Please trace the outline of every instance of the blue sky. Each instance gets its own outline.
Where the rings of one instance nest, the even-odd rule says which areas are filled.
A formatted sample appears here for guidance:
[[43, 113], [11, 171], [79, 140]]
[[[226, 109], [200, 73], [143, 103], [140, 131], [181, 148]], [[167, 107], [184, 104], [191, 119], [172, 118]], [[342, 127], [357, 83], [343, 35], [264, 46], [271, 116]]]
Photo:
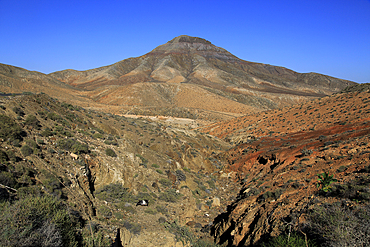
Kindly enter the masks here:
[[103, 1], [85, 0], [62, 0], [58, 1], [46, 0], [0, 0], [0, 63], [8, 64], [45, 73], [67, 69], [86, 70], [112, 64], [126, 58], [144, 55], [159, 45], [163, 44], [175, 37], [183, 34], [205, 38], [217, 46], [224, 48], [241, 59], [285, 67], [298, 72], [315, 72], [358, 82], [370, 82], [370, 0], [253, 0], [205, 1], [199, 0], [178, 1], [174, 0], [142, 1], [107, 0]]

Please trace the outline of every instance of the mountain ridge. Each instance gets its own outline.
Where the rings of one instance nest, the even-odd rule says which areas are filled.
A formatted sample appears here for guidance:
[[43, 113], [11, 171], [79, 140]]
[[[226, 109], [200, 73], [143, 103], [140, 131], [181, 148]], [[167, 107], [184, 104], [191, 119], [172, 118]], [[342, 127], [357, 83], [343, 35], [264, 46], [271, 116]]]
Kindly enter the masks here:
[[[356, 85], [356, 83], [316, 73], [299, 73], [283, 67], [251, 62], [240, 59], [223, 48], [215, 46], [208, 40], [196, 37], [181, 35], [139, 57], [125, 59], [110, 65], [83, 71], [69, 69], [55, 72], [39, 77], [46, 82], [44, 88], [38, 87], [36, 93], [45, 90], [50, 96], [61, 97], [47, 88], [47, 83], [71, 89], [69, 93], [79, 100], [75, 104], [103, 109], [117, 113], [122, 114], [135, 108], [134, 114], [149, 115], [172, 114], [167, 109], [175, 109], [176, 117], [187, 117], [189, 112], [193, 117], [216, 121], [220, 118], [208, 110], [211, 109], [218, 112], [244, 114], [278, 108], [331, 94], [339, 91], [350, 85]], [[19, 80], [6, 83], [0, 87], [3, 92], [14, 92], [10, 84], [22, 84], [24, 79], [21, 75]], [[204, 102], [202, 95], [198, 93], [191, 99], [182, 92], [192, 93], [198, 90], [209, 96], [212, 100], [208, 102]], [[21, 91], [21, 86], [17, 86], [18, 91]], [[209, 107], [216, 104], [220, 107]], [[205, 112], [198, 114], [199, 110]], [[35, 76], [31, 72], [30, 77]], [[53, 90], [58, 90], [53, 86]]]

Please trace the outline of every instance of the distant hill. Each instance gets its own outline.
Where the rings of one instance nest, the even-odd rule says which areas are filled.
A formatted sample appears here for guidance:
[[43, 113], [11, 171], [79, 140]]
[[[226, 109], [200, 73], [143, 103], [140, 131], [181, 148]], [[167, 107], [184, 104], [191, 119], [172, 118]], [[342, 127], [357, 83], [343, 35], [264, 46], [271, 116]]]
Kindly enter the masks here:
[[[332, 94], [357, 83], [315, 73], [298, 73], [286, 68], [241, 60], [226, 50], [216, 46], [205, 39], [183, 35], [171, 40], [140, 57], [126, 59], [111, 65], [85, 71], [65, 70], [52, 73], [48, 75], [24, 70], [20, 73], [9, 72], [3, 64], [0, 73], [1, 78], [0, 90], [7, 92], [19, 91], [23, 88], [32, 91], [46, 90], [49, 95], [60, 98], [64, 93], [75, 97], [71, 97], [72, 102], [86, 107], [102, 109], [106, 111], [122, 114], [157, 115], [165, 115], [217, 121], [254, 112], [277, 108]], [[26, 81], [32, 85], [25, 87]], [[59, 92], [58, 87], [64, 89]], [[16, 68], [10, 67], [12, 71]], [[36, 74], [37, 80], [34, 80]]]

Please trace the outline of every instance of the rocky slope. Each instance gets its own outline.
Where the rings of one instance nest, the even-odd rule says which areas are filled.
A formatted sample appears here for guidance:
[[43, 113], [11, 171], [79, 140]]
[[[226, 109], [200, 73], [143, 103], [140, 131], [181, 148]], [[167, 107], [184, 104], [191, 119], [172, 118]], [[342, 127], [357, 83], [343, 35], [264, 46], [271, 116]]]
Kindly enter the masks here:
[[[254, 246], [288, 232], [303, 232], [311, 239], [319, 239], [320, 234], [314, 236], [310, 219], [320, 205], [344, 205], [340, 212], [360, 212], [370, 202], [370, 163], [369, 159], [370, 111], [370, 93], [366, 86], [356, 87], [340, 93], [295, 106], [239, 118], [232, 121], [194, 130], [194, 123], [172, 119], [150, 118], [131, 118], [89, 110], [56, 100], [44, 94], [29, 94], [1, 96], [0, 107], [0, 192], [1, 200], [15, 203], [26, 198], [44, 195], [51, 195], [67, 204], [71, 214], [78, 216], [80, 223], [75, 226], [81, 237], [80, 245], [91, 246], [93, 241], [103, 246], [110, 246], [119, 227], [122, 241], [126, 246], [181, 246], [199, 241], [212, 241], [229, 246]], [[331, 192], [317, 187], [317, 177], [326, 173], [339, 180], [331, 185]], [[149, 207], [135, 206], [140, 199], [149, 199]], [[358, 227], [355, 232], [367, 234], [366, 228]], [[0, 238], [8, 236], [0, 229]], [[0, 214], [0, 223], [6, 215]], [[367, 226], [368, 221], [357, 225]]]
[[[7, 93], [18, 93], [26, 90], [37, 93], [43, 92], [63, 100], [69, 95], [68, 102], [91, 109], [97, 109], [116, 114], [160, 115], [217, 121], [259, 111], [278, 108], [335, 93], [355, 83], [315, 73], [300, 73], [281, 67], [245, 61], [238, 58], [224, 49], [216, 46], [205, 39], [183, 35], [175, 38], [140, 57], [126, 59], [108, 66], [84, 71], [68, 70], [55, 72], [48, 75], [37, 73], [38, 81], [29, 80], [30, 86], [24, 86], [28, 76], [35, 78], [35, 72], [14, 73], [15, 67], [7, 67], [2, 64], [0, 90]], [[40, 86], [31, 86], [42, 81], [46, 85]], [[61, 92], [56, 85], [61, 87]], [[48, 84], [52, 85], [49, 89]]]
[[[313, 231], [307, 230], [307, 217], [317, 212], [320, 205], [345, 205], [338, 209], [345, 213], [341, 217], [347, 217], [348, 211], [366, 209], [370, 200], [370, 171], [370, 147], [369, 143], [370, 131], [370, 93], [367, 85], [347, 89], [342, 93], [320, 99], [301, 105], [244, 117], [203, 130], [238, 144], [229, 151], [223, 154], [229, 160], [227, 170], [232, 171], [237, 180], [242, 186], [236, 201], [228, 207], [227, 212], [220, 215], [214, 221], [212, 232], [218, 243], [225, 243], [229, 246], [244, 246], [257, 245], [266, 240], [294, 229], [298, 232], [304, 232], [309, 235]], [[336, 236], [325, 244], [329, 246], [357, 245], [366, 238], [358, 236], [356, 241], [349, 243], [350, 237]], [[326, 173], [339, 181], [331, 185], [332, 189], [317, 188], [319, 176]], [[338, 215], [332, 217], [332, 224], [338, 224], [337, 228], [349, 233], [351, 229], [334, 220]], [[329, 225], [322, 234], [328, 236], [332, 233]], [[362, 234], [368, 234], [366, 229], [357, 229]], [[310, 235], [319, 240], [320, 236]], [[334, 206], [325, 206], [327, 210]], [[353, 226], [355, 221], [347, 223]], [[331, 211], [323, 211], [327, 214]], [[368, 225], [368, 221], [362, 224]]]
[[[194, 240], [193, 234], [208, 236], [207, 231], [199, 232], [203, 228], [208, 229], [213, 217], [225, 210], [225, 206], [235, 199], [238, 185], [232, 183], [227, 174], [219, 173], [225, 164], [222, 160], [216, 159], [216, 155], [230, 148], [229, 144], [223, 141], [193, 130], [183, 124], [166, 121], [124, 117], [91, 111], [56, 100], [44, 94], [26, 94], [0, 97], [0, 201], [15, 201], [33, 196], [52, 195], [67, 204], [70, 211], [81, 218], [79, 231], [83, 236], [83, 243], [91, 247], [91, 241], [102, 241], [102, 246], [109, 246], [116, 233], [117, 229], [121, 229], [122, 242], [131, 246], [179, 246], [183, 242]], [[136, 206], [136, 202], [141, 199], [149, 199], [149, 207]], [[184, 236], [175, 233], [189, 228], [195, 229]], [[0, 238], [4, 241], [4, 232], [0, 230]], [[93, 226], [95, 230], [91, 235], [89, 229]], [[229, 193], [229, 188], [234, 189], [235, 193]], [[0, 214], [0, 223], [4, 216]]]

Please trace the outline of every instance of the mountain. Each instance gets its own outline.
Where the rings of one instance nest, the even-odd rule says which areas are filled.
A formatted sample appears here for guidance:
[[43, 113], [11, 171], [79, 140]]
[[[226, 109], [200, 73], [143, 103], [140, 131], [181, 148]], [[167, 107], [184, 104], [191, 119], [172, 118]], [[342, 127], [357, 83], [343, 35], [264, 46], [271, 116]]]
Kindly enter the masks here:
[[[224, 49], [216, 46], [205, 39], [183, 35], [171, 40], [140, 57], [126, 59], [111, 65], [85, 71], [65, 70], [41, 76], [46, 83], [56, 83], [64, 88], [68, 85], [71, 89], [70, 95], [75, 96], [78, 101], [72, 102], [83, 106], [112, 112], [120, 114], [155, 115], [163, 115], [215, 121], [227, 119], [249, 113], [278, 108], [335, 93], [355, 83], [315, 73], [298, 73], [282, 67], [250, 62], [240, 59]], [[13, 91], [9, 84], [15, 83], [7, 77], [3, 82], [0, 90], [7, 92]], [[59, 98], [58, 94], [49, 90], [48, 94]], [[18, 84], [26, 78], [18, 77]]]

